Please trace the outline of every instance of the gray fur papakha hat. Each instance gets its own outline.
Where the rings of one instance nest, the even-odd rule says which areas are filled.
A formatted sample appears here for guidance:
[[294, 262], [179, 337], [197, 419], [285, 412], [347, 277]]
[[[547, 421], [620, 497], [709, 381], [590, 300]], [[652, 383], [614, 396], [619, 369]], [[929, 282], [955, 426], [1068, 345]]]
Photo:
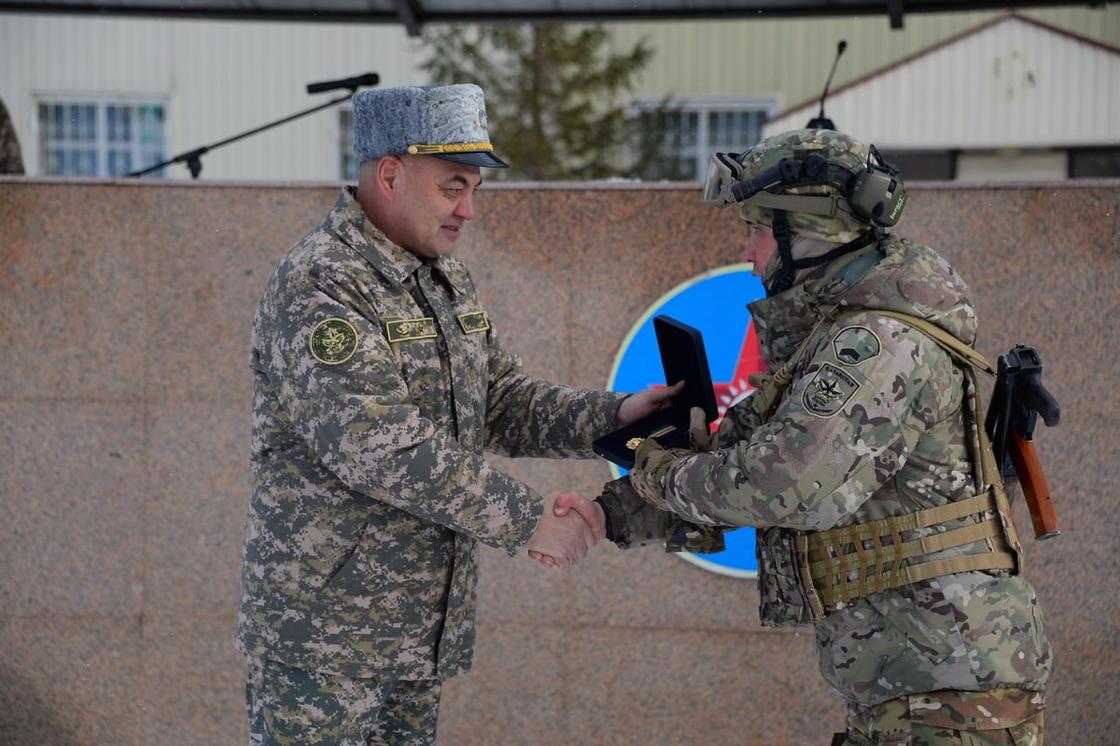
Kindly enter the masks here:
[[353, 98], [353, 138], [355, 155], [359, 161], [376, 160], [389, 155], [429, 155], [464, 164], [482, 167], [505, 168], [509, 165], [495, 156], [489, 138], [483, 90], [473, 83], [446, 86], [400, 87], [360, 91]]

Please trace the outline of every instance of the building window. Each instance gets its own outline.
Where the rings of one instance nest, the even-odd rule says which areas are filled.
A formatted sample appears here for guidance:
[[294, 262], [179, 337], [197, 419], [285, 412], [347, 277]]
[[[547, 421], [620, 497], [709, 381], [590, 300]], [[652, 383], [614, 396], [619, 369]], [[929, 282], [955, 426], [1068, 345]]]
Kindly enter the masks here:
[[898, 168], [901, 176], [905, 181], [926, 180], [955, 180], [957, 173], [957, 152], [947, 150], [927, 151], [895, 151], [884, 149], [881, 154], [885, 160]]
[[976, 182], [1013, 181], [1052, 181], [1066, 178], [1068, 170], [1068, 155], [1066, 151], [1057, 149], [1003, 148], [998, 150], [964, 150], [958, 153], [956, 173], [956, 180]]
[[741, 152], [759, 142], [763, 124], [776, 110], [776, 102], [771, 100], [727, 101], [686, 101], [669, 102], [639, 102], [635, 105], [637, 122], [635, 144], [633, 148], [636, 175], [643, 179], [700, 180], [704, 178], [711, 153], [716, 151]]
[[352, 109], [343, 107], [339, 112], [339, 150], [341, 179], [345, 181], [357, 181], [359, 177], [360, 164], [355, 157], [353, 149], [353, 126]]
[[1069, 150], [1068, 163], [1068, 174], [1070, 178], [1113, 178], [1120, 177], [1120, 147], [1095, 147], [1093, 148], [1077, 148]]
[[[40, 172], [45, 175], [115, 177], [158, 163], [165, 159], [165, 105], [160, 102], [77, 99], [39, 101], [38, 120], [40, 151]], [[153, 175], [164, 176], [162, 168]]]

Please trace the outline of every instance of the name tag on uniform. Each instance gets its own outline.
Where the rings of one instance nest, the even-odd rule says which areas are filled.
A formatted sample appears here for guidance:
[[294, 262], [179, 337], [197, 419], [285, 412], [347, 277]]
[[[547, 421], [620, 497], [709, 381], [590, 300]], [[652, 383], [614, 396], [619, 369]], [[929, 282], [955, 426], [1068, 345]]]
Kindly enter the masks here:
[[457, 317], [461, 327], [465, 333], [476, 333], [486, 331], [490, 329], [489, 321], [485, 311], [477, 311], [461, 315]]
[[392, 343], [434, 338], [438, 335], [434, 318], [430, 317], [388, 321], [385, 324], [388, 341]]

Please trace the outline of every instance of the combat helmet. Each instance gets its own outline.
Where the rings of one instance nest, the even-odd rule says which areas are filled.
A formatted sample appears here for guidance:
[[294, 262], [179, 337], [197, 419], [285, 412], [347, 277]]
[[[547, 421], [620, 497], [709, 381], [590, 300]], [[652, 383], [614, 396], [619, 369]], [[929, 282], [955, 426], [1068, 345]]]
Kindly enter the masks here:
[[[779, 293], [792, 285], [795, 270], [819, 264], [867, 245], [883, 237], [883, 228], [896, 225], [906, 201], [905, 189], [897, 169], [883, 160], [874, 145], [866, 145], [845, 134], [832, 130], [804, 128], [769, 137], [743, 153], [714, 153], [711, 159], [701, 201], [718, 205], [739, 204], [742, 219], [771, 226], [778, 244], [781, 265], [768, 292]], [[794, 262], [790, 246], [790, 232], [843, 245], [821, 257]]]

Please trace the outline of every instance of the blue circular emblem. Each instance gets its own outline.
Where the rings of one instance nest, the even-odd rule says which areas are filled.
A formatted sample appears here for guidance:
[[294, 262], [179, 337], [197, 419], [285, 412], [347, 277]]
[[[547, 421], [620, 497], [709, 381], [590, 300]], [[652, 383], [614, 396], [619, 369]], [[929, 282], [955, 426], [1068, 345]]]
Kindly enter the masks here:
[[[611, 391], [634, 392], [665, 382], [652, 322], [654, 316], [664, 314], [697, 328], [702, 333], [721, 419], [727, 408], [745, 396], [751, 389], [746, 376], [765, 368], [746, 305], [764, 296], [765, 292], [760, 280], [751, 274], [751, 263], [730, 265], [703, 273], [675, 287], [652, 304], [642, 315], [624, 340], [616, 357], [607, 385]], [[725, 534], [726, 550], [713, 554], [679, 553], [682, 558], [707, 570], [736, 577], [757, 577], [754, 528], [742, 528]], [[625, 472], [612, 463], [611, 467], [617, 478]]]

